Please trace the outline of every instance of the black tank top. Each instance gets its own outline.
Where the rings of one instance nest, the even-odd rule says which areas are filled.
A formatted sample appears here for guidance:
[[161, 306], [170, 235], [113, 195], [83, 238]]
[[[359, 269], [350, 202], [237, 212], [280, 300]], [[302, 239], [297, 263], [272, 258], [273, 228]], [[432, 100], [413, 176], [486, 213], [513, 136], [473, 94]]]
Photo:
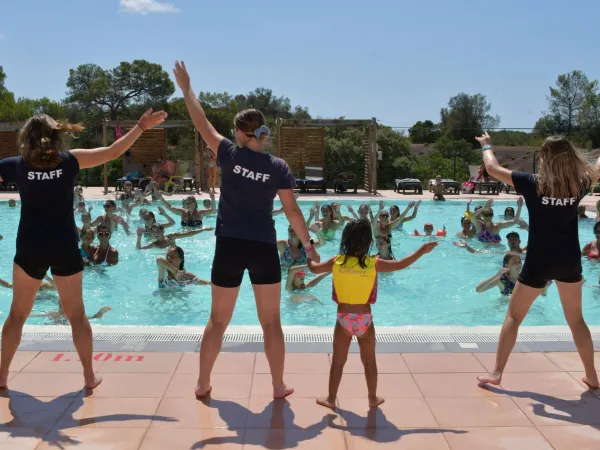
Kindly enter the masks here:
[[0, 177], [6, 182], [16, 182], [21, 198], [21, 214], [17, 236], [17, 249], [23, 245], [38, 245], [46, 248], [55, 246], [64, 248], [65, 245], [78, 245], [79, 238], [75, 222], [73, 208], [73, 193], [79, 169], [78, 160], [69, 152], [61, 152], [62, 161], [53, 169], [39, 169], [29, 167], [21, 156], [8, 158], [0, 160]]

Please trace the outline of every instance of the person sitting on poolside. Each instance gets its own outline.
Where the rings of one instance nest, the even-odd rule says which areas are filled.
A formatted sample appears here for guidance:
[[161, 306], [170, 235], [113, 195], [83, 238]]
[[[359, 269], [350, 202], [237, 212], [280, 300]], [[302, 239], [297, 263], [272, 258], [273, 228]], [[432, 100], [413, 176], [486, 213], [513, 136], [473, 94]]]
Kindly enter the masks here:
[[[290, 224], [288, 227], [288, 240], [280, 240], [277, 242], [280, 259], [280, 263], [282, 267], [306, 264], [307, 258], [306, 252], [299, 238]], [[318, 242], [312, 241], [313, 248], [317, 249], [322, 247], [325, 243], [323, 234], [317, 224], [314, 224], [308, 229], [318, 236]]]
[[92, 245], [95, 239], [95, 233], [93, 229], [89, 228], [88, 229], [80, 231], [80, 238], [81, 240], [80, 251], [83, 262], [85, 266], [90, 266], [93, 262], [93, 257], [97, 251], [97, 247]]
[[[390, 206], [389, 210], [391, 222], [393, 222], [397, 219], [402, 219], [395, 223], [392, 229], [403, 229], [403, 224], [410, 221], [415, 219], [417, 215], [421, 200], [417, 201], [418, 202], [411, 201], [408, 205], [404, 212], [400, 214], [399, 206], [395, 205]], [[407, 215], [411, 208], [414, 208], [412, 213], [409, 217]]]
[[91, 256], [91, 263], [96, 266], [111, 266], [116, 265], [119, 261], [119, 251], [110, 245], [110, 239], [112, 234], [109, 227], [103, 225], [97, 226], [97, 235], [99, 243], [99, 247], [95, 247], [95, 252]]
[[[522, 267], [521, 254], [514, 252], [507, 252], [503, 259], [503, 266], [496, 275], [480, 283], [476, 288], [476, 292], [481, 293], [496, 287], [498, 287], [502, 295], [506, 296], [510, 296], [512, 293], [518, 280]], [[547, 290], [551, 282], [548, 282], [540, 294], [544, 296], [547, 294]]]
[[[53, 279], [49, 276], [45, 274], [44, 279], [47, 281], [42, 281], [42, 282], [39, 288], [40, 291], [56, 291], [57, 289]], [[0, 286], [5, 287], [3, 288], [13, 289], [13, 284], [8, 281], [4, 280], [0, 278]]]
[[433, 200], [436, 201], [445, 201], [445, 198], [443, 194], [444, 192], [444, 187], [441, 176], [437, 175], [434, 182], [432, 186], [433, 188]]
[[517, 201], [518, 208], [515, 217], [509, 221], [497, 222], [492, 221], [494, 213], [492, 208], [493, 200], [488, 200], [483, 208], [477, 210], [471, 215], [477, 230], [477, 234], [479, 241], [487, 243], [498, 243], [502, 240], [499, 232], [503, 229], [513, 226], [519, 222], [521, 212], [523, 204], [523, 199], [521, 196]]
[[160, 225], [155, 225], [154, 230], [157, 240], [144, 246], [141, 245], [141, 239], [145, 231], [141, 228], [137, 230], [137, 238], [136, 247], [137, 249], [164, 248], [176, 246], [176, 239], [180, 239], [194, 236], [201, 233], [215, 230], [214, 226], [201, 229], [170, 233], [166, 235], [164, 233], [164, 228]]
[[[423, 229], [425, 234], [421, 234], [416, 228], [414, 231], [412, 235], [413, 236], [434, 236], [433, 234], [434, 228], [433, 224], [430, 222], [426, 222]], [[444, 237], [447, 235], [447, 231], [445, 225], [444, 225], [442, 229], [437, 231], [435, 235], [436, 236], [440, 237]]]
[[318, 275], [311, 280], [307, 282], [305, 281], [307, 265], [292, 266], [288, 271], [286, 282], [286, 291], [302, 291], [314, 287], [331, 273], [325, 273]]
[[586, 211], [586, 207], [583, 205], [579, 205], [578, 208], [578, 219], [581, 220], [588, 220], [591, 219], [587, 216]]
[[17, 204], [16, 200], [12, 199], [9, 199], [8, 202], [8, 207], [11, 207], [12, 208], [17, 206]]
[[183, 249], [176, 246], [168, 248], [166, 258], [160, 257], [156, 259], [158, 274], [158, 284], [159, 288], [176, 287], [181, 287], [189, 285], [211, 285], [210, 281], [200, 279], [190, 272], [187, 272], [184, 268], [185, 257]]
[[157, 224], [155, 214], [151, 211], [146, 210], [146, 212], [143, 218], [144, 222], [144, 226], [140, 228], [146, 236], [156, 238], [158, 237], [158, 230], [157, 225], [161, 225], [163, 229], [176, 225], [174, 219], [169, 216], [162, 207], [158, 206], [158, 211], [160, 215], [167, 219], [167, 223], [163, 223]]
[[127, 222], [123, 218], [116, 214], [115, 214], [117, 207], [116, 203], [112, 200], [106, 200], [103, 206], [106, 214], [100, 216], [93, 221], [91, 225], [92, 227], [96, 227], [102, 225], [108, 227], [111, 233], [116, 231], [120, 223], [127, 234], [131, 234]]
[[590, 259], [600, 259], [600, 222], [596, 222], [593, 227], [593, 232], [595, 236], [595, 240], [587, 243], [582, 250], [582, 256], [586, 257]]
[[377, 257], [383, 260], [395, 260], [391, 245], [391, 240], [388, 236], [382, 235], [376, 236], [376, 246], [378, 253], [372, 257]]
[[199, 210], [196, 198], [193, 196], [189, 196], [183, 199], [184, 208], [181, 208], [172, 206], [163, 196], [160, 199], [164, 206], [172, 213], [181, 217], [181, 226], [189, 228], [202, 228], [203, 224], [203, 218], [208, 215], [216, 211], [216, 203], [214, 193], [210, 192], [211, 207], [208, 209]]

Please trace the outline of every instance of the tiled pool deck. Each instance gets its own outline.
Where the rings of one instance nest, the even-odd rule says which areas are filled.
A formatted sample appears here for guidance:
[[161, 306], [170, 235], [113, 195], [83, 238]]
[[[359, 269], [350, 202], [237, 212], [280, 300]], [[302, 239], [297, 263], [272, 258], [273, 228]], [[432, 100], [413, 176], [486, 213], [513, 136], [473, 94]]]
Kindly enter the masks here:
[[297, 390], [288, 400], [272, 400], [267, 361], [262, 353], [223, 353], [218, 359], [213, 380], [213, 397], [200, 402], [193, 396], [198, 367], [198, 353], [158, 352], [104, 352], [95, 354], [95, 369], [104, 381], [93, 393], [84, 392], [76, 353], [20, 351], [15, 358], [8, 391], [0, 394], [0, 449], [58, 449], [69, 448], [102, 450], [239, 449], [411, 449], [415, 450], [460, 449], [538, 449], [575, 450], [600, 448], [600, 392], [589, 392], [580, 382], [582, 368], [576, 352], [512, 354], [501, 388], [479, 388], [475, 377], [493, 366], [493, 353], [378, 353], [379, 394], [388, 400], [379, 409], [368, 410], [362, 365], [357, 353], [350, 354], [339, 393], [338, 410], [332, 411], [316, 405], [315, 397], [326, 394], [330, 356], [326, 353], [289, 353], [286, 360], [286, 381]]

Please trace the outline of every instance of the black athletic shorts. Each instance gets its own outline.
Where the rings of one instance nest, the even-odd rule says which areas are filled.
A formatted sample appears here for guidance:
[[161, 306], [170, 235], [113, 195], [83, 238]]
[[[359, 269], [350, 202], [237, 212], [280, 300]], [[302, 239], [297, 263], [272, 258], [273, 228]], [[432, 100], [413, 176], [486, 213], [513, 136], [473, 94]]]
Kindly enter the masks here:
[[74, 275], [82, 271], [84, 266], [78, 245], [70, 245], [59, 249], [51, 249], [35, 247], [25, 248], [17, 248], [17, 252], [14, 258], [14, 262], [19, 266], [31, 277], [39, 280], [43, 279], [50, 268], [52, 275], [63, 277]]
[[526, 259], [518, 279], [521, 283], [532, 288], [543, 289], [549, 281], [555, 281], [567, 283], [574, 283], [581, 282], [583, 278], [582, 273], [581, 260], [568, 262], [569, 261], [555, 261], [554, 264], [540, 261], [535, 261], [533, 264]]
[[217, 236], [211, 275], [211, 281], [215, 286], [232, 288], [240, 286], [245, 270], [248, 270], [251, 283], [258, 285], [275, 284], [281, 282], [281, 270], [279, 254], [277, 244], [227, 237]]

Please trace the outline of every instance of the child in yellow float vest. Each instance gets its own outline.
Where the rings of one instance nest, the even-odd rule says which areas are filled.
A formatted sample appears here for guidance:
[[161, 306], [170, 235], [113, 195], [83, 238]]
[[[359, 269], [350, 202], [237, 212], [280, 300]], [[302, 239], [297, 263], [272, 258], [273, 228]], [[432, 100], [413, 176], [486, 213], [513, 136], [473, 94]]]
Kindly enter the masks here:
[[371, 225], [367, 220], [361, 219], [347, 224], [343, 231], [340, 249], [340, 254], [320, 264], [308, 259], [308, 267], [313, 274], [333, 273], [333, 300], [338, 304], [337, 319], [334, 332], [333, 353], [329, 384], [330, 390], [327, 398], [316, 400], [321, 405], [335, 409], [335, 402], [350, 344], [353, 336], [357, 338], [366, 375], [370, 407], [376, 407], [385, 401], [376, 395], [377, 377], [377, 368], [375, 358], [375, 331], [371, 309], [377, 298], [377, 272], [392, 272], [406, 268], [437, 246], [437, 242], [428, 242], [413, 254], [400, 260], [384, 260], [380, 258], [368, 256], [372, 243]]

